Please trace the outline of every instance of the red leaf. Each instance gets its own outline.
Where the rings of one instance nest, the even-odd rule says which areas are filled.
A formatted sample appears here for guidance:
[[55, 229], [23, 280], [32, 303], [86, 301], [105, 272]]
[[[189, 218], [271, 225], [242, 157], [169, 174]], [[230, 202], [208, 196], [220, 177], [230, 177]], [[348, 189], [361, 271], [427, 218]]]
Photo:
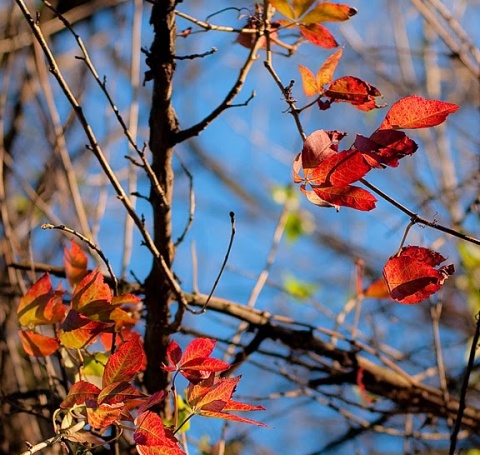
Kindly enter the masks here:
[[66, 308], [63, 304], [62, 299], [64, 292], [60, 290], [53, 291], [49, 274], [47, 273], [40, 278], [37, 282], [32, 285], [26, 293], [20, 300], [17, 310], [17, 315], [20, 325], [25, 326], [48, 325], [57, 323], [64, 318]]
[[329, 49], [334, 48], [338, 46], [337, 42], [331, 33], [323, 26], [319, 24], [310, 24], [306, 25], [300, 24], [299, 27], [300, 33], [309, 41], [314, 45]]
[[325, 92], [325, 95], [330, 98], [332, 102], [347, 102], [361, 110], [369, 110], [381, 107], [376, 104], [375, 98], [381, 96], [381, 93], [377, 89], [366, 82], [358, 78], [350, 76], [345, 76], [332, 82]]
[[137, 417], [135, 421], [137, 428], [134, 434], [134, 440], [137, 445], [137, 450], [142, 454], [146, 455], [155, 454], [164, 454], [181, 455], [185, 453], [179, 448], [176, 439], [172, 432], [165, 428], [162, 419], [156, 414], [150, 411], [146, 411]]
[[76, 405], [84, 404], [87, 399], [92, 400], [96, 400], [101, 390], [95, 385], [91, 383], [84, 381], [78, 381], [72, 385], [68, 394], [60, 405], [60, 408], [65, 409], [71, 408]]
[[353, 186], [345, 186], [341, 187], [333, 186], [327, 186], [323, 187], [317, 186], [312, 186], [314, 192], [322, 199], [334, 205], [350, 207], [362, 211], [369, 211], [375, 208], [375, 203], [377, 200], [373, 195], [364, 189]]
[[139, 415], [143, 413], [147, 410], [156, 405], [162, 402], [166, 398], [167, 394], [167, 392], [163, 391], [160, 391], [156, 392], [149, 397], [147, 399], [138, 409], [138, 413]]
[[345, 133], [337, 132], [332, 132], [321, 130], [317, 130], [308, 136], [304, 143], [304, 144], [301, 154], [301, 163], [306, 179], [313, 170], [329, 157], [335, 155], [337, 150], [337, 145], [335, 144], [344, 137]]
[[432, 127], [443, 123], [448, 115], [457, 111], [459, 107], [458, 105], [437, 100], [427, 100], [421, 97], [415, 96], [409, 96], [401, 99], [392, 105], [380, 127], [379, 130], [392, 129], [412, 129]]
[[336, 205], [326, 201], [318, 196], [313, 190], [306, 190], [306, 188], [304, 184], [300, 186], [300, 188], [301, 192], [306, 196], [307, 200], [315, 205], [322, 207], [331, 207], [335, 208], [338, 213], [340, 206]]
[[38, 357], [42, 357], [50, 355], [58, 349], [60, 345], [57, 339], [53, 338], [31, 331], [18, 331], [23, 347], [26, 353], [31, 356]]
[[64, 250], [64, 263], [66, 275], [69, 284], [73, 287], [81, 281], [87, 274], [87, 270], [88, 258], [76, 242], [72, 238], [70, 249], [66, 248]]
[[144, 353], [139, 334], [137, 336], [123, 343], [114, 354], [112, 354], [106, 364], [102, 379], [102, 387], [105, 387], [115, 382], [119, 382], [123, 381], [128, 382], [132, 380], [141, 368], [143, 361]]
[[308, 182], [317, 185], [345, 186], [358, 180], [368, 173], [371, 169], [370, 165], [366, 162], [361, 153], [353, 149], [352, 150], [344, 151], [335, 154], [326, 159], [318, 166], [314, 170], [308, 179]]
[[197, 383], [209, 377], [211, 372], [218, 372], [225, 371], [231, 367], [228, 363], [209, 357], [213, 350], [216, 343], [213, 339], [199, 338], [193, 340], [187, 347], [181, 359], [177, 361], [181, 351], [176, 342], [171, 342], [167, 351], [167, 355], [169, 362], [175, 366], [164, 366], [163, 368], [168, 371], [178, 371], [192, 383]]
[[403, 247], [399, 255], [390, 258], [385, 265], [383, 272], [386, 283], [392, 298], [400, 303], [409, 304], [414, 304], [420, 302], [439, 290], [445, 279], [454, 273], [454, 266], [450, 265], [444, 266], [438, 269], [433, 268], [446, 260], [442, 255], [426, 248], [414, 246]]
[[399, 165], [398, 160], [408, 155], [412, 155], [418, 148], [417, 144], [403, 132], [394, 130], [381, 130], [375, 132], [368, 138], [358, 134], [353, 145], [353, 146], [361, 152], [369, 164], [373, 167], [381, 167], [382, 164], [388, 166], [395, 167]]
[[185, 393], [188, 403], [196, 413], [208, 417], [220, 418], [226, 420], [232, 420], [262, 426], [266, 426], [265, 424], [249, 419], [226, 413], [229, 411], [250, 411], [263, 410], [263, 406], [254, 406], [234, 401], [231, 398], [241, 377], [229, 378], [221, 378], [215, 377], [213, 373], [209, 378], [195, 385], [190, 383]]

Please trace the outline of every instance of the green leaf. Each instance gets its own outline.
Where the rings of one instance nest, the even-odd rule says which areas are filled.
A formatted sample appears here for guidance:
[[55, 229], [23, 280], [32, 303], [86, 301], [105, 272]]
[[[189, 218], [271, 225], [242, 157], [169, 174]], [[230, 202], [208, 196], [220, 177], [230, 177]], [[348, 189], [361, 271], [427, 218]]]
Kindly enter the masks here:
[[318, 288], [317, 284], [304, 281], [298, 279], [292, 275], [287, 275], [284, 279], [283, 285], [285, 290], [290, 294], [299, 300], [304, 301], [312, 297], [315, 292]]

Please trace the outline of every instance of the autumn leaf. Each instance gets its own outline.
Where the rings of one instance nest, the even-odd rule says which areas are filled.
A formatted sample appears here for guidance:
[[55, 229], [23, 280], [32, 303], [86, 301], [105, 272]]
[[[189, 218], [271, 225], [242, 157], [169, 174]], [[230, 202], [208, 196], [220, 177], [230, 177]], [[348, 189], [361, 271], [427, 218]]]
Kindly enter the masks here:
[[333, 3], [327, 2], [319, 4], [315, 7], [302, 18], [302, 23], [306, 24], [310, 24], [324, 22], [340, 22], [348, 20], [351, 17], [357, 14], [357, 10], [347, 5]]
[[322, 87], [327, 84], [331, 83], [333, 79], [333, 75], [343, 54], [343, 49], [341, 48], [333, 54], [328, 57], [318, 71], [316, 75], [316, 81], [318, 85]]
[[384, 120], [378, 130], [395, 129], [414, 129], [431, 127], [443, 123], [448, 115], [457, 111], [459, 106], [455, 104], [436, 100], [428, 100], [418, 96], [409, 96], [399, 100], [391, 106]]
[[85, 381], [81, 380], [74, 383], [70, 389], [67, 395], [60, 405], [60, 408], [64, 409], [68, 409], [73, 407], [76, 405], [80, 405], [84, 404], [87, 399], [96, 400], [101, 390], [95, 385]]
[[18, 331], [22, 344], [23, 348], [28, 355], [36, 357], [44, 357], [50, 355], [56, 351], [60, 346], [59, 342], [56, 338], [52, 338], [32, 331], [24, 330], [26, 331]]
[[333, 205], [343, 206], [353, 208], [362, 211], [369, 211], [375, 208], [375, 204], [377, 200], [372, 194], [362, 188], [349, 185], [345, 186], [312, 186], [312, 188], [318, 197], [328, 202]]
[[111, 355], [105, 367], [102, 379], [102, 387], [105, 387], [115, 382], [119, 382], [123, 381], [128, 382], [132, 380], [142, 367], [144, 354], [143, 348], [139, 334], [124, 343], [119, 347], [115, 353]]
[[230, 369], [230, 364], [210, 357], [216, 343], [214, 340], [203, 338], [198, 338], [190, 342], [183, 354], [180, 348], [176, 342], [172, 340], [167, 349], [167, 357], [170, 365], [162, 367], [167, 371], [178, 371], [192, 383], [197, 383], [210, 376], [211, 372], [220, 372]]
[[62, 323], [58, 332], [58, 336], [62, 344], [66, 347], [72, 349], [80, 349], [94, 342], [97, 336], [101, 333], [112, 328], [113, 324], [94, 321], [91, 321], [90, 319], [74, 310], [70, 310], [67, 315], [66, 319]]
[[434, 268], [446, 260], [443, 256], [436, 252], [426, 248], [415, 246], [403, 247], [400, 253], [390, 258], [384, 267], [383, 274], [391, 297], [398, 302], [406, 304], [413, 304], [421, 302], [439, 290], [447, 278], [454, 273], [454, 267], [452, 264], [440, 267], [439, 269]]
[[123, 403], [134, 401], [136, 403], [145, 398], [145, 395], [143, 394], [132, 385], [130, 383], [123, 381], [118, 382], [114, 382], [108, 385], [102, 389], [98, 396], [97, 400], [99, 404], [106, 403], [110, 404]]
[[390, 298], [390, 294], [386, 283], [384, 277], [374, 281], [363, 291], [363, 296], [366, 298], [370, 298], [385, 299]]
[[344, 76], [332, 82], [325, 91], [325, 96], [329, 97], [331, 102], [348, 102], [358, 109], [364, 111], [368, 111], [377, 108], [383, 107], [383, 105], [377, 105], [375, 98], [382, 96], [378, 89], [372, 86], [368, 83], [358, 78], [351, 76]]
[[301, 65], [298, 66], [301, 76], [303, 89], [307, 97], [308, 96], [321, 95], [324, 91], [323, 86], [332, 82], [334, 72], [342, 55], [343, 49], [340, 49], [328, 58], [327, 59], [318, 71], [316, 75], [308, 68]]
[[298, 69], [299, 69], [302, 81], [302, 85], [304, 92], [307, 96], [313, 96], [322, 93], [323, 89], [321, 88], [323, 87], [318, 85], [315, 76], [311, 70], [301, 65], [298, 65]]
[[382, 165], [394, 167], [398, 166], [400, 158], [411, 155], [418, 149], [418, 145], [403, 132], [395, 130], [380, 130], [375, 132], [368, 138], [357, 134], [353, 147], [360, 151], [363, 155], [366, 161], [373, 167], [382, 168]]
[[179, 447], [176, 439], [172, 432], [164, 427], [162, 419], [156, 414], [150, 411], [146, 411], [138, 416], [135, 421], [137, 427], [133, 437], [136, 444], [137, 451], [142, 455], [184, 455], [184, 453]]
[[87, 275], [80, 281], [76, 287], [72, 297], [71, 308], [86, 316], [98, 316], [102, 313], [109, 313], [113, 308], [111, 307], [112, 295], [110, 288], [104, 281], [103, 275], [96, 269]]
[[320, 47], [328, 49], [338, 47], [338, 43], [333, 36], [330, 31], [320, 24], [310, 24], [306, 25], [300, 24], [299, 26], [299, 30], [303, 37], [313, 44]]
[[66, 309], [62, 299], [64, 292], [59, 289], [55, 291], [53, 290], [49, 274], [47, 273], [31, 286], [26, 293], [20, 300], [17, 309], [17, 315], [20, 325], [25, 326], [48, 325], [55, 324], [64, 318]]
[[92, 428], [99, 429], [106, 428], [121, 419], [121, 412], [124, 407], [124, 403], [108, 404], [106, 403], [100, 404], [95, 400], [87, 399], [85, 402], [87, 414], [87, 421]]
[[185, 394], [189, 405], [196, 414], [208, 417], [220, 418], [226, 420], [230, 420], [262, 426], [267, 426], [260, 422], [228, 413], [228, 411], [249, 411], [264, 410], [263, 406], [255, 406], [230, 400], [241, 377], [229, 378], [218, 378], [212, 373], [209, 377], [197, 384], [190, 384], [187, 388]]
[[64, 263], [66, 276], [70, 286], [74, 287], [86, 276], [88, 272], [87, 270], [88, 258], [76, 242], [72, 238], [70, 249], [66, 248], [64, 250]]

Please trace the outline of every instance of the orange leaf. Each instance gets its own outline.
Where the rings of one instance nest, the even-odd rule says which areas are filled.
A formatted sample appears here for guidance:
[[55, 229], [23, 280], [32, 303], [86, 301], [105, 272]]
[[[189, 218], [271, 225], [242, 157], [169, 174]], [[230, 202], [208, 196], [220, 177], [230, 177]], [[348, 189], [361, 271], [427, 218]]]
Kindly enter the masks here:
[[384, 278], [379, 278], [381, 279], [376, 280], [369, 285], [363, 292], [364, 298], [374, 298], [381, 299], [390, 298], [390, 294], [386, 283]]
[[95, 385], [91, 383], [84, 381], [78, 381], [73, 384], [68, 393], [68, 394], [60, 405], [60, 408], [65, 409], [71, 408], [76, 405], [84, 404], [87, 399], [96, 400], [101, 390]]
[[440, 289], [445, 280], [454, 273], [454, 266], [450, 264], [437, 269], [435, 267], [446, 260], [442, 255], [426, 248], [414, 246], [403, 247], [399, 255], [391, 257], [384, 266], [383, 274], [391, 297], [398, 302], [406, 304], [413, 304], [421, 302]]
[[320, 24], [310, 24], [306, 25], [300, 24], [299, 27], [300, 32], [308, 41], [317, 46], [329, 49], [334, 48], [338, 46], [337, 42], [333, 36], [325, 27]]
[[73, 287], [81, 281], [87, 274], [87, 270], [88, 258], [76, 242], [72, 238], [70, 249], [66, 248], [64, 250], [64, 263], [66, 275], [69, 284]]
[[17, 310], [17, 315], [20, 325], [25, 326], [47, 325], [54, 324], [62, 320], [65, 314], [66, 308], [63, 304], [62, 299], [64, 292], [60, 290], [53, 291], [49, 274], [47, 273], [36, 282], [30, 288], [20, 300]]
[[309, 202], [320, 207], [326, 207], [330, 208], [332, 207], [336, 209], [336, 211], [339, 211], [340, 207], [341, 206], [326, 201], [319, 196], [312, 190], [306, 190], [306, 189], [305, 185], [301, 185], [300, 188], [301, 191], [306, 197]]
[[299, 70], [301, 75], [302, 82], [302, 86], [306, 96], [313, 96], [319, 94], [323, 91], [321, 85], [317, 84], [315, 77], [311, 70], [304, 66], [298, 65]]
[[66, 347], [72, 349], [80, 349], [94, 342], [97, 336], [104, 331], [112, 327], [112, 323], [105, 323], [92, 321], [74, 310], [70, 310], [62, 324], [58, 332], [58, 336], [62, 344]]
[[32, 331], [18, 331], [23, 347], [26, 353], [31, 356], [38, 357], [42, 357], [47, 356], [55, 352], [60, 346], [58, 340]]
[[448, 115], [457, 111], [459, 107], [458, 105], [437, 100], [427, 100], [421, 97], [415, 96], [409, 96], [401, 99], [392, 105], [380, 127], [379, 130], [392, 129], [414, 129], [431, 127], [443, 123]]
[[124, 403], [111, 404], [99, 404], [94, 400], [87, 399], [85, 403], [87, 407], [87, 420], [90, 426], [94, 428], [99, 429], [105, 428], [111, 425], [120, 419], [121, 413], [124, 407]]
[[357, 10], [347, 5], [326, 2], [319, 4], [314, 8], [305, 16], [302, 19], [302, 23], [307, 24], [316, 24], [320, 22], [336, 22], [345, 21], [357, 14]]
[[97, 315], [102, 312], [112, 310], [111, 306], [112, 296], [111, 291], [108, 285], [104, 283], [104, 279], [100, 272], [96, 269], [83, 278], [80, 283], [76, 286], [74, 293], [72, 297], [71, 308], [87, 316]]
[[319, 87], [323, 87], [323, 86], [332, 82], [333, 75], [340, 60], [343, 52], [342, 48], [327, 58], [321, 67], [318, 71], [316, 75], [316, 82]]

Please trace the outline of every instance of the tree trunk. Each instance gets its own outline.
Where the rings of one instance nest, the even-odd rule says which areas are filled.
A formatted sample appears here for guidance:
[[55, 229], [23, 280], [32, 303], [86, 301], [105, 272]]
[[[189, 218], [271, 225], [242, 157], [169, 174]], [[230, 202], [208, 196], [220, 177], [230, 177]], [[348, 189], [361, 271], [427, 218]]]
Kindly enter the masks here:
[[[153, 96], [149, 122], [150, 130], [150, 139], [149, 144], [152, 155], [152, 168], [165, 195], [166, 204], [164, 204], [152, 185], [150, 197], [153, 210], [154, 230], [154, 241], [169, 268], [174, 259], [174, 246], [171, 239], [171, 204], [174, 178], [171, 164], [173, 151], [172, 137], [179, 127], [171, 102], [172, 80], [175, 68], [175, 46], [176, 32], [174, 8], [175, 0], [162, 0], [153, 6], [151, 20], [154, 30], [154, 38], [148, 58], [150, 69], [148, 79], [153, 79]], [[170, 287], [160, 268], [154, 263], [145, 284], [145, 304], [147, 312], [146, 320], [145, 346], [148, 365], [145, 374], [145, 385], [150, 393], [165, 389], [168, 384], [168, 374], [160, 368], [165, 359], [165, 354], [170, 335], [170, 305], [173, 299]]]

